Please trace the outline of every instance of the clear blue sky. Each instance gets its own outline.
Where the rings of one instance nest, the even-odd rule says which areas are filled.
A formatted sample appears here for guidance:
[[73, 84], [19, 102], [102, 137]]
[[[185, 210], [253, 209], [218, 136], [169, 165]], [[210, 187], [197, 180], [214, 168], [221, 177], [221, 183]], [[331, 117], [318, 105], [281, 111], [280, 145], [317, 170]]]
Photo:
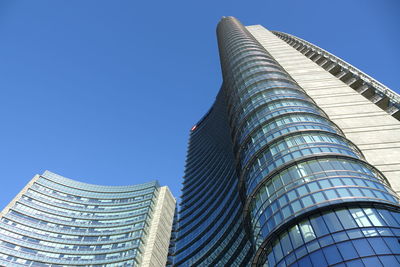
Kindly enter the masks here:
[[61, 175], [89, 183], [122, 185], [135, 184], [157, 179], [163, 185], [169, 185], [176, 197], [180, 194], [189, 130], [210, 107], [221, 84], [221, 76], [215, 31], [216, 26], [221, 16], [236, 16], [244, 25], [261, 24], [270, 29], [287, 32], [305, 39], [337, 55], [397, 91], [400, 87], [399, 69], [400, 53], [399, 48], [400, 2], [396, 0], [368, 1], [295, 1], [291, 0], [267, 1], [235, 1], [231, 0], [175, 1], [92, 0], [78, 1], [59, 0], [11, 1], [0, 1], [0, 169], [1, 175], [0, 210], [12, 199], [34, 175], [47, 169]]

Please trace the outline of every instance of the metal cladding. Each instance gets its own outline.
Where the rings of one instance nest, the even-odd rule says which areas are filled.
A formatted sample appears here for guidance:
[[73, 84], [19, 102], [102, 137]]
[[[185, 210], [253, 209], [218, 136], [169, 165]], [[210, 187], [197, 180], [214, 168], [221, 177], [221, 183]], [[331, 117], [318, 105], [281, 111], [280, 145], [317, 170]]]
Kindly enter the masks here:
[[[395, 255], [400, 255], [400, 249], [395, 237], [400, 235], [400, 216], [397, 196], [382, 173], [367, 162], [359, 149], [345, 137], [341, 130], [239, 21], [232, 17], [223, 17], [217, 28], [218, 41], [223, 77], [223, 85], [212, 108], [191, 130], [176, 243], [175, 266], [201, 265], [210, 266], [230, 265], [279, 266], [327, 266], [351, 261], [366, 265], [376, 262], [383, 265], [397, 262]], [[386, 249], [371, 249], [377, 244], [381, 244]], [[371, 248], [368, 252], [362, 251], [359, 245]]]
[[9, 266], [108, 266], [136, 266], [140, 264], [148, 231], [159, 189], [158, 182], [153, 182], [131, 186], [103, 186], [87, 184], [68, 179], [47, 171], [42, 175], [37, 175], [3, 212], [0, 221], [0, 265]]

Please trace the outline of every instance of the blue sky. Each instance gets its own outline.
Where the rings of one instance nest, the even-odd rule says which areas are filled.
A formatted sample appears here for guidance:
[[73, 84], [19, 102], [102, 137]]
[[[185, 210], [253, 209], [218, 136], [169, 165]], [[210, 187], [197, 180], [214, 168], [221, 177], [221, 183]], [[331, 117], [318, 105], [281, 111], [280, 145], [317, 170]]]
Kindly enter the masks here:
[[0, 170], [1, 174], [0, 209], [6, 205], [34, 175], [47, 169], [61, 175], [89, 183], [122, 185], [135, 184], [157, 179], [163, 185], [169, 185], [176, 197], [180, 194], [189, 130], [210, 107], [221, 84], [221, 76], [215, 31], [216, 26], [221, 16], [235, 16], [246, 25], [261, 24], [270, 29], [287, 32], [305, 39], [337, 55], [398, 92], [400, 83], [398, 63], [400, 59], [399, 40], [400, 2], [395, 0], [313, 1], [233, 1], [143, 1], [121, 0], [114, 1], [92, 0], [79, 1], [55, 0], [17, 1], [0, 1]]

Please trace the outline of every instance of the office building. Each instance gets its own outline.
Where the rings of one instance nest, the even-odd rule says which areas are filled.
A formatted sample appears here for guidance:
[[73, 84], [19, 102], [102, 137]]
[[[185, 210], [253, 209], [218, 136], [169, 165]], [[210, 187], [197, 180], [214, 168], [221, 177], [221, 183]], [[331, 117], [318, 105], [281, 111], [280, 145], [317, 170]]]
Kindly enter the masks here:
[[175, 205], [175, 200], [167, 187], [160, 187], [157, 182], [128, 186], [104, 186], [88, 184], [75, 181], [47, 171], [40, 175], [36, 175], [0, 214], [0, 266], [158, 266], [166, 265], [170, 237]]
[[223, 79], [223, 83], [214, 104], [199, 122], [191, 128], [175, 245], [175, 251], [172, 265], [179, 266], [400, 266], [400, 211], [396, 191], [400, 192], [400, 147], [399, 96], [381, 84], [344, 61], [305, 41], [285, 33], [271, 32], [259, 25], [245, 27], [234, 17], [224, 17], [218, 25], [217, 32]]

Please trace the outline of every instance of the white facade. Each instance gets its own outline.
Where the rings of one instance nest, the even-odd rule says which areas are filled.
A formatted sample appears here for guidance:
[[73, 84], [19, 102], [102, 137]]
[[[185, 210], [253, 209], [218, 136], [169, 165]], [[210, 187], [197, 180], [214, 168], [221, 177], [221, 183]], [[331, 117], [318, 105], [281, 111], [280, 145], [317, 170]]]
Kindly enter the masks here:
[[147, 239], [145, 244], [144, 253], [141, 264], [142, 267], [150, 267], [165, 266], [167, 259], [172, 227], [176, 201], [167, 186], [165, 186], [160, 188], [156, 204], [154, 209]]

